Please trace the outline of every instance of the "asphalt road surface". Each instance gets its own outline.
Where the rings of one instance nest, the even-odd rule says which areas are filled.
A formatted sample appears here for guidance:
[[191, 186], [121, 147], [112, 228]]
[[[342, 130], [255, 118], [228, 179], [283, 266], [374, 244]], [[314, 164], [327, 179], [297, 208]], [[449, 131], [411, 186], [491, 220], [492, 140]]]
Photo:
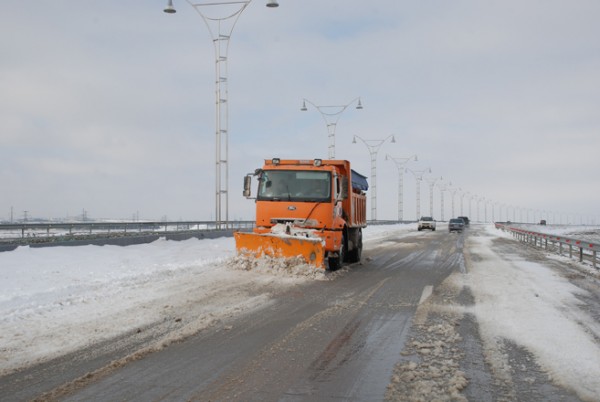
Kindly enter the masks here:
[[[580, 400], [572, 394], [549, 383], [524, 351], [508, 348], [514, 359], [510, 363], [537, 376], [537, 387], [532, 391], [530, 379], [519, 382], [518, 378], [509, 385], [496, 381], [484, 359], [476, 322], [470, 316], [446, 314], [428, 307], [433, 300], [437, 306], [448, 302], [470, 305], [474, 301], [468, 290], [444, 286], [444, 282], [452, 273], [465, 273], [469, 263], [464, 246], [466, 237], [477, 235], [477, 227], [463, 233], [419, 232], [398, 239], [390, 238], [367, 246], [361, 263], [350, 265], [332, 280], [311, 282], [273, 293], [271, 302], [265, 307], [225, 321], [157, 351], [143, 352], [145, 340], [131, 336], [118, 340], [124, 346], [107, 354], [96, 353], [93, 359], [84, 353], [75, 354], [0, 379], [0, 394], [4, 400], [119, 401], [341, 401], [419, 400], [410, 395], [429, 395], [431, 399], [487, 401], [504, 400]], [[416, 376], [426, 376], [430, 389], [415, 389]], [[436, 395], [436, 387], [443, 391]]]

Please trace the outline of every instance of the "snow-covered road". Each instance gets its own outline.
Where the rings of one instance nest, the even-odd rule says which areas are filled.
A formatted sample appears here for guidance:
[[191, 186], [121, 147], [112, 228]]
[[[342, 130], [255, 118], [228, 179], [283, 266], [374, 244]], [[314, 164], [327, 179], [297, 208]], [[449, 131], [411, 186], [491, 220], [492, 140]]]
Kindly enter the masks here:
[[[232, 237], [213, 240], [159, 241], [149, 244], [124, 247], [101, 246], [35, 248], [21, 247], [11, 252], [0, 253], [0, 377], [17, 369], [48, 360], [142, 328], [154, 328], [160, 346], [194, 333], [221, 319], [245, 313], [270, 303], [269, 291], [257, 292], [251, 289], [286, 288], [306, 281], [335, 280], [335, 275], [346, 275], [343, 270], [333, 275], [314, 270], [290, 270], [283, 266], [273, 267], [262, 263], [251, 266], [235, 258]], [[600, 325], [594, 303], [600, 303], [598, 273], [591, 268], [558, 256], [545, 257], [540, 250], [530, 250], [518, 244], [519, 253], [498, 247], [498, 239], [509, 243], [513, 240], [490, 225], [473, 228], [465, 243], [467, 272], [455, 272], [450, 279], [456, 286], [469, 288], [476, 302], [471, 306], [455, 306], [462, 313], [476, 316], [488, 364], [501, 377], [511, 375], [503, 345], [507, 341], [526, 349], [555, 383], [577, 394], [582, 400], [600, 400]], [[365, 249], [416, 233], [416, 225], [372, 226], [365, 231]]]

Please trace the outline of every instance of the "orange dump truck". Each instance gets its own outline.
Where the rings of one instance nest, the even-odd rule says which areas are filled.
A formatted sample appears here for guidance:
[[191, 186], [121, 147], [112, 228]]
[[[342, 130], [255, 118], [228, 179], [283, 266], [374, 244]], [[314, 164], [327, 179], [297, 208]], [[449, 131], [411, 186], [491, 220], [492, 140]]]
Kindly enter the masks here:
[[366, 227], [366, 196], [364, 192], [369, 188], [365, 177], [351, 170], [350, 162], [343, 160], [286, 160], [276, 158], [266, 161], [263, 167], [246, 176], [244, 182], [244, 196], [251, 198], [252, 175], [258, 177], [258, 190], [256, 198], [256, 227], [252, 233], [234, 233], [238, 254], [259, 257], [263, 255], [287, 258], [301, 257], [309, 264], [322, 268], [337, 269], [345, 262], [355, 262], [360, 261], [362, 250], [362, 228]]

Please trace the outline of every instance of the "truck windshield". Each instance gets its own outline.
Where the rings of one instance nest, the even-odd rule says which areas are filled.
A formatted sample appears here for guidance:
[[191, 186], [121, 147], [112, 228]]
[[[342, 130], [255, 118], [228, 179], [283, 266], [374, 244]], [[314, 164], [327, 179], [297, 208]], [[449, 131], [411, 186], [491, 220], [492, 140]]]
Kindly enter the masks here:
[[272, 170], [264, 170], [259, 180], [259, 184], [257, 200], [286, 201], [315, 202], [325, 202], [331, 200], [331, 172], [321, 171]]

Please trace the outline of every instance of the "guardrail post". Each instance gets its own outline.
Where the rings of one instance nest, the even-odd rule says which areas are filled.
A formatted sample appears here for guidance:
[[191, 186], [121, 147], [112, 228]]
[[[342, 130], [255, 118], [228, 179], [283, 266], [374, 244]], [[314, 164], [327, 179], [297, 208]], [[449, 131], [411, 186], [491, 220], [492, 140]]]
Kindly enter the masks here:
[[582, 262], [583, 262], [583, 247], [578, 248], [580, 249], [579, 252], [579, 261]]
[[597, 268], [597, 251], [594, 250], [593, 253], [593, 267], [596, 268]]
[[569, 255], [571, 259], [573, 256], [572, 248], [573, 250], [573, 248], [571, 244], [569, 244]]

